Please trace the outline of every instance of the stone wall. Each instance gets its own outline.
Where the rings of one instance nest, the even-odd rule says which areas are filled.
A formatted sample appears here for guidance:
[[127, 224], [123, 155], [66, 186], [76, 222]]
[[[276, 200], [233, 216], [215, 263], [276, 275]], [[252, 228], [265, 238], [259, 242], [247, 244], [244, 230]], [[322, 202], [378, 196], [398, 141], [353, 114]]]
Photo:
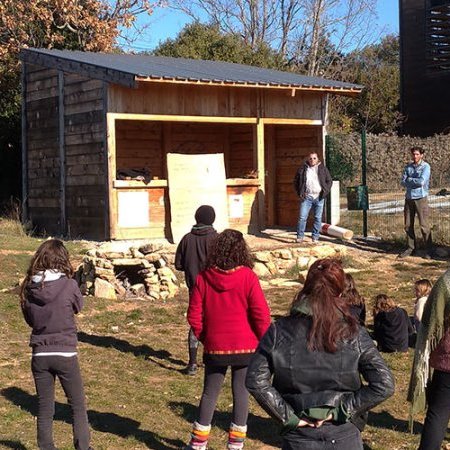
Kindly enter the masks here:
[[[430, 163], [432, 172], [431, 185], [432, 189], [439, 189], [450, 186], [450, 135], [437, 135], [426, 138], [421, 138], [405, 136], [401, 137], [388, 135], [377, 135], [367, 134], [367, 184], [372, 192], [389, 190], [400, 189], [399, 181], [405, 164], [410, 161], [410, 154], [409, 149], [413, 146], [419, 146], [425, 148], [425, 159]], [[360, 184], [361, 180], [361, 137], [359, 132], [345, 135], [332, 135], [336, 140], [338, 150], [354, 164], [356, 173], [352, 180], [346, 181], [343, 187]]]
[[[178, 291], [179, 287], [184, 281], [184, 274], [173, 269], [174, 259], [173, 250], [154, 243], [138, 247], [134, 247], [121, 251], [107, 251], [99, 249], [89, 250], [76, 273], [76, 278], [84, 295], [92, 295], [96, 297], [112, 299], [123, 298], [155, 300], [164, 300], [174, 297]], [[303, 281], [307, 269], [317, 259], [329, 257], [342, 257], [346, 251], [346, 246], [322, 243], [317, 245], [295, 246], [294, 247], [252, 252], [255, 259], [254, 272], [261, 278], [267, 278], [286, 274], [292, 277]]]

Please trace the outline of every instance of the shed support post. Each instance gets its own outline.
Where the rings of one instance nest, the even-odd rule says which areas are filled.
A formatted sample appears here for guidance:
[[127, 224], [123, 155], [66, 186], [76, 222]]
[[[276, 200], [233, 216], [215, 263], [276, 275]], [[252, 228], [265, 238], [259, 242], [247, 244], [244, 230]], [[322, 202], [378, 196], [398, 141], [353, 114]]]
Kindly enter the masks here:
[[60, 227], [61, 235], [64, 236], [67, 234], [66, 207], [66, 192], [65, 147], [64, 113], [64, 73], [60, 69], [58, 72], [58, 114], [59, 152], [60, 174]]
[[22, 159], [21, 163], [22, 177], [22, 223], [26, 223], [29, 217], [28, 206], [28, 163], [27, 140], [27, 121], [26, 100], [27, 102], [26, 87], [27, 63], [22, 63], [21, 82], [22, 97], [21, 114], [21, 139]]
[[115, 116], [110, 113], [106, 113], [107, 131], [107, 152], [106, 150], [108, 170], [109, 190], [109, 215], [110, 239], [115, 239], [117, 236], [117, 210], [116, 191], [113, 187], [113, 181], [116, 177], [116, 132], [115, 128], [116, 124]]
[[264, 121], [259, 117], [255, 126], [254, 139], [255, 144], [254, 147], [255, 165], [257, 170], [259, 186], [256, 199], [258, 210], [258, 229], [259, 231], [265, 228], [265, 161], [264, 138]]

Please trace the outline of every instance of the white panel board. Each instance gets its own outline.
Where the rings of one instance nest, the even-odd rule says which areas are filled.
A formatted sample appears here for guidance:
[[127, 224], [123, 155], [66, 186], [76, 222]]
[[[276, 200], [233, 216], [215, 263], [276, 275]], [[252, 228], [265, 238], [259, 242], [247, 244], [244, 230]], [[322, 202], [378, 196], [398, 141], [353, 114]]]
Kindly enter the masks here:
[[149, 199], [147, 191], [137, 192], [131, 191], [133, 192], [118, 192], [118, 227], [131, 228], [146, 227], [150, 225], [149, 214]]
[[211, 154], [193, 155], [170, 153], [167, 156], [169, 196], [170, 200], [172, 237], [175, 243], [179, 242], [184, 235], [189, 231], [195, 222], [194, 215], [198, 207], [202, 205], [210, 205], [215, 209], [216, 215], [214, 226], [219, 232], [228, 227], [228, 211], [224, 159], [223, 154]]

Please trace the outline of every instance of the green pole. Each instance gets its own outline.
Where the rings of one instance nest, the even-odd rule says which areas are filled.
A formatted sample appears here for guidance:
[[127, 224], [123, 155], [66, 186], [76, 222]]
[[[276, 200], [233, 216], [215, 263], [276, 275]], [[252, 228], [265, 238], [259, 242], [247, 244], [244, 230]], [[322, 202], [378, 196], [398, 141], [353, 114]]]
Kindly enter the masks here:
[[[366, 180], [367, 172], [367, 159], [366, 136], [366, 130], [364, 126], [361, 131], [361, 140], [362, 162], [362, 185], [366, 187], [367, 185], [367, 178]], [[367, 211], [365, 208], [363, 211], [363, 236], [366, 237], [368, 236], [368, 222]]]
[[[325, 138], [325, 162], [327, 167], [329, 167], [330, 160], [330, 156], [332, 149], [332, 143], [330, 135], [326, 135]], [[329, 194], [326, 200], [325, 207], [326, 205], [326, 219], [327, 223], [330, 223], [331, 217], [331, 203], [330, 199], [331, 195]]]

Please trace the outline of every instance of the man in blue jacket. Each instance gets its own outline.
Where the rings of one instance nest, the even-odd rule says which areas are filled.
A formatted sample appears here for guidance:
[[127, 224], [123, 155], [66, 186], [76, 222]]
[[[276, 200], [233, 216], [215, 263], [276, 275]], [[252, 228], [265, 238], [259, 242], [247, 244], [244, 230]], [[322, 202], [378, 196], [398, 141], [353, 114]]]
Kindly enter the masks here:
[[406, 190], [404, 213], [405, 223], [405, 229], [407, 236], [408, 248], [398, 255], [401, 258], [415, 254], [417, 248], [414, 228], [415, 216], [417, 214], [422, 234], [426, 248], [426, 253], [425, 258], [430, 259], [432, 256], [432, 245], [431, 230], [429, 222], [429, 211], [428, 198], [430, 174], [430, 165], [423, 160], [424, 153], [424, 149], [417, 147], [411, 147], [412, 162], [406, 165], [402, 175], [401, 184]]

